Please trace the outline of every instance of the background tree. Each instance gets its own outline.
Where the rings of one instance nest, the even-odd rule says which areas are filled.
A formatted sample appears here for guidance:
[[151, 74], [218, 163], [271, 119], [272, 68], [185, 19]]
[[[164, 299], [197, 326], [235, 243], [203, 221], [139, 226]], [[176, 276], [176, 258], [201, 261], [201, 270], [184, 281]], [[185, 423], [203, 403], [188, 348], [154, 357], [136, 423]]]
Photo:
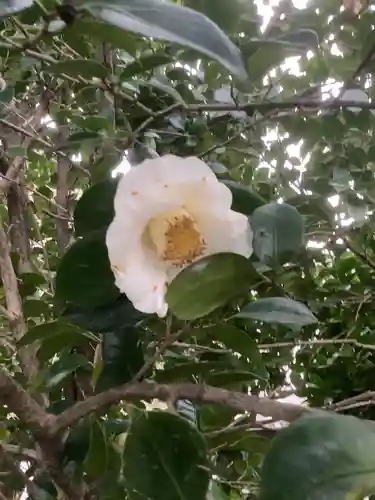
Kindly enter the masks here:
[[[375, 491], [374, 416], [374, 305], [375, 245], [374, 241], [375, 169], [373, 82], [375, 9], [368, 3], [312, 0], [298, 5], [286, 0], [273, 5], [241, 0], [78, 0], [61, 3], [50, 0], [0, 0], [0, 121], [1, 153], [0, 176], [0, 364], [1, 437], [0, 448], [0, 499], [196, 500], [281, 499], [363, 498]], [[213, 255], [187, 267], [167, 288], [168, 316], [140, 313], [115, 285], [105, 242], [106, 231], [114, 216], [113, 201], [121, 171], [167, 154], [200, 157], [233, 193], [232, 209], [249, 217], [254, 237], [251, 259], [232, 254]]]

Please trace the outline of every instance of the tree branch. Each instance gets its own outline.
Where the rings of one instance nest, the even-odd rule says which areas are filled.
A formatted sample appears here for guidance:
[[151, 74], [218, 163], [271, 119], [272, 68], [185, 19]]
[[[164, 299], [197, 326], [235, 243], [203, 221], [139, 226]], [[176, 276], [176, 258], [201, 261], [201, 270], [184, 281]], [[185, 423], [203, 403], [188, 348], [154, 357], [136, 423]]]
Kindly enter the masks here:
[[186, 106], [174, 106], [173, 110], [179, 107], [188, 111], [193, 112], [204, 111], [208, 112], [223, 111], [244, 111], [251, 115], [256, 111], [261, 112], [294, 109], [292, 108], [302, 109], [300, 108], [315, 110], [334, 110], [351, 108], [370, 109], [375, 109], [375, 103], [352, 100], [329, 99], [324, 101], [315, 99], [302, 99], [297, 99], [282, 101], [267, 101], [248, 103], [244, 104], [228, 103], [200, 104], [190, 104]]
[[[19, 294], [17, 278], [13, 266], [10, 254], [10, 247], [7, 235], [0, 219], [0, 271], [4, 289], [9, 321], [15, 340], [19, 341], [27, 331], [27, 326], [23, 314], [21, 298]], [[27, 349], [21, 348], [19, 352], [20, 358], [26, 375], [30, 380], [36, 373], [36, 367], [34, 363], [30, 363], [30, 354]]]
[[[11, 137], [13, 145], [21, 145], [25, 147], [29, 147], [33, 140], [30, 136], [23, 137], [23, 131], [29, 129], [32, 131], [39, 128], [41, 125], [41, 121], [48, 109], [49, 103], [53, 96], [53, 91], [47, 88], [43, 93], [37, 103], [35, 103], [35, 108], [31, 116], [26, 117], [21, 124], [22, 126], [22, 131], [19, 136], [14, 136], [14, 130], [13, 133], [13, 137]], [[21, 156], [18, 156], [13, 159], [8, 168], [5, 177], [0, 178], [0, 193], [5, 194], [12, 185], [12, 180], [16, 180], [25, 163], [25, 159]], [[12, 116], [19, 116], [17, 109], [12, 109]], [[20, 123], [13, 123], [19, 127]], [[7, 138], [5, 138], [6, 143]]]
[[9, 408], [9, 411], [15, 413], [25, 428], [31, 432], [40, 446], [43, 458], [52, 477], [55, 483], [69, 500], [83, 500], [87, 487], [83, 481], [77, 482], [70, 479], [61, 469], [61, 464], [58, 457], [62, 446], [62, 441], [58, 438], [52, 436], [51, 429], [53, 429], [56, 418], [55, 416], [46, 412], [31, 396], [22, 386], [12, 379], [4, 370], [0, 369], [0, 401]]
[[209, 404], [215, 404], [227, 406], [239, 412], [249, 411], [278, 420], [291, 422], [310, 410], [309, 408], [300, 405], [292, 404], [245, 394], [214, 387], [196, 384], [186, 384], [166, 385], [149, 382], [129, 384], [100, 393], [74, 405], [62, 413], [52, 424], [51, 433], [56, 434], [61, 432], [86, 415], [121, 401], [133, 401], [158, 399], [164, 401], [176, 401], [180, 399], [187, 399], [198, 403]]
[[2, 369], [0, 369], [0, 399], [4, 405], [8, 407], [10, 412], [15, 413], [21, 422], [32, 432], [35, 437], [44, 439], [49, 434], [49, 430], [56, 420], [56, 416], [46, 413], [43, 409], [19, 383], [14, 380]]

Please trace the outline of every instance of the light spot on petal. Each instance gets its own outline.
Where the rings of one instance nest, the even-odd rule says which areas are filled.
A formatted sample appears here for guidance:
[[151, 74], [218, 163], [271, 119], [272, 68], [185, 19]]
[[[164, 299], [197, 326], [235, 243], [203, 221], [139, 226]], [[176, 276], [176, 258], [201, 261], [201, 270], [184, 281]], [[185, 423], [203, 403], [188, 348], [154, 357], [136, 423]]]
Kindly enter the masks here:
[[139, 194], [138, 191], [132, 191], [131, 194], [133, 196], [135, 196]]

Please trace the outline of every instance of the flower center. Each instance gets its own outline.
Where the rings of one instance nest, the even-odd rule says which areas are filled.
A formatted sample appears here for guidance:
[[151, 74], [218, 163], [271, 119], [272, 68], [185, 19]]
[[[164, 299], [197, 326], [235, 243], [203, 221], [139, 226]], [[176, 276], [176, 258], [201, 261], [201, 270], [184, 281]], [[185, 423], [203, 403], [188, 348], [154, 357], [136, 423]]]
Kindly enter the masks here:
[[182, 266], [190, 263], [203, 254], [205, 247], [205, 243], [197, 226], [196, 220], [183, 208], [154, 217], [149, 222], [146, 230], [160, 258], [165, 261], [177, 266]]

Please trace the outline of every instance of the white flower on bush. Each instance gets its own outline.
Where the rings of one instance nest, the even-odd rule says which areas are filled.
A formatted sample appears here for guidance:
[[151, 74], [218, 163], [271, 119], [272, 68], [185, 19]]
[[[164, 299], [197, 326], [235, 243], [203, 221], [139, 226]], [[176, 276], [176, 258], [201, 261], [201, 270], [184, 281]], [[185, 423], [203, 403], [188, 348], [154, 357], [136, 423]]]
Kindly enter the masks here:
[[252, 252], [252, 233], [247, 217], [231, 210], [232, 193], [223, 183], [219, 182], [209, 166], [201, 160], [194, 157], [182, 158], [171, 155], [147, 160], [133, 168], [120, 179], [114, 201], [115, 216], [107, 231], [106, 240], [109, 258], [117, 287], [125, 293], [136, 309], [146, 313], [156, 313], [161, 317], [165, 316], [167, 309], [165, 298], [166, 287], [181, 270], [194, 261], [207, 255], [223, 252], [237, 253], [249, 258]]

